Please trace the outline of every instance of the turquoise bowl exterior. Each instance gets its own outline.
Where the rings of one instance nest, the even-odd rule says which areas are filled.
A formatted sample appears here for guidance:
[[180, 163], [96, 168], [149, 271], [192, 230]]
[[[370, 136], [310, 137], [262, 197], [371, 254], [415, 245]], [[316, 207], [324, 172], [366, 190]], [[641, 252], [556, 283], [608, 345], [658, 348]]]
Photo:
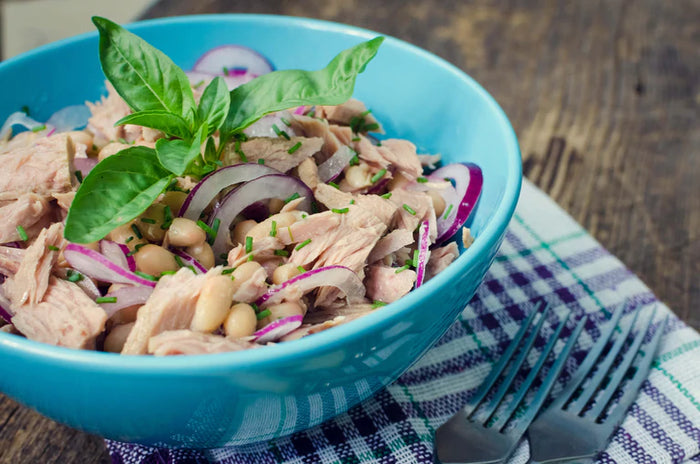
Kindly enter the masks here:
[[[129, 357], [49, 346], [0, 332], [0, 391], [56, 421], [112, 439], [160, 446], [206, 448], [253, 443], [303, 430], [338, 415], [396, 379], [438, 340], [466, 306], [496, 255], [517, 202], [522, 178], [518, 144], [513, 130], [501, 108], [481, 86], [450, 63], [407, 43], [388, 37], [374, 60], [358, 78], [355, 96], [368, 104], [391, 137], [409, 138], [425, 153], [441, 153], [445, 162], [470, 161], [480, 165], [484, 174], [484, 191], [469, 223], [477, 239], [449, 268], [406, 297], [363, 318], [301, 340], [244, 352], [171, 358]], [[292, 68], [315, 69], [323, 67], [338, 51], [379, 34], [350, 26], [301, 18], [249, 15], [220, 15], [173, 18], [136, 23], [130, 29], [168, 54], [179, 65], [188, 70], [203, 52], [217, 45], [235, 43], [253, 47], [271, 60], [278, 69]], [[98, 61], [97, 35], [93, 33], [51, 44], [0, 64], [1, 119], [27, 105], [40, 121], [61, 107], [98, 99], [105, 89]]]

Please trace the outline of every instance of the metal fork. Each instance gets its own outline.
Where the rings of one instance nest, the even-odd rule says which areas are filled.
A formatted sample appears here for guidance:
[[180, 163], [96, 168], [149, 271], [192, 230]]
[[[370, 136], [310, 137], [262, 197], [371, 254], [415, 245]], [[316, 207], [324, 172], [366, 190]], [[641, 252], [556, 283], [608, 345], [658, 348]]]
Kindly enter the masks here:
[[[628, 409], [636, 397], [643, 382], [647, 378], [651, 364], [658, 347], [668, 318], [662, 321], [650, 342], [640, 351], [644, 339], [654, 319], [656, 308], [648, 320], [633, 339], [629, 348], [617, 366], [613, 366], [637, 320], [639, 311], [635, 312], [632, 323], [621, 329], [621, 333], [604, 357], [595, 364], [612, 335], [622, 315], [625, 303], [617, 308], [607, 326], [572, 379], [547, 409], [533, 422], [528, 431], [532, 463], [562, 463], [567, 462], [586, 463], [593, 462], [597, 454], [604, 449], [615, 430], [623, 420]], [[643, 353], [643, 358], [636, 364], [636, 370], [620, 392], [618, 392], [636, 356]], [[617, 393], [621, 395], [608, 414], [604, 415], [607, 406]], [[580, 393], [576, 395], [585, 380], [592, 373], [591, 378]], [[607, 379], [606, 383], [599, 389], [602, 382]]]
[[[557, 327], [533, 367], [508, 404], [501, 404], [536, 339], [550, 308], [543, 302], [537, 310], [531, 313], [497, 363], [493, 368], [472, 399], [457, 413], [437, 430], [435, 440], [436, 456], [443, 464], [470, 463], [495, 463], [504, 462], [515, 450], [521, 438], [545, 400], [583, 328], [585, 319], [580, 320], [576, 327], [522, 416], [510, 420], [529, 390], [555, 344], [569, 317], [570, 312]], [[482, 412], [475, 414], [488, 395], [511, 360], [512, 366]], [[523, 344], [517, 356], [512, 360], [540, 308], [542, 308], [540, 319]], [[506, 409], [498, 417], [494, 415], [500, 406]]]

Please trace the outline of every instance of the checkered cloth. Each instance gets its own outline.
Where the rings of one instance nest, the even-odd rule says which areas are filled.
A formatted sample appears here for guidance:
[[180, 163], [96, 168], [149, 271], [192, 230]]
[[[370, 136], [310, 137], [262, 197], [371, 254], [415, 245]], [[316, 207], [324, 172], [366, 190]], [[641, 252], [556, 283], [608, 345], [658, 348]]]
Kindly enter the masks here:
[[[553, 307], [552, 326], [569, 310], [573, 313], [563, 335], [567, 335], [578, 317], [589, 313], [590, 318], [560, 379], [563, 384], [571, 375], [599, 334], [600, 326], [609, 318], [609, 310], [627, 299], [632, 303], [621, 323], [630, 323], [633, 309], [651, 310], [646, 306], [658, 306], [655, 327], [666, 314], [671, 314], [664, 338], [650, 375], [622, 425], [599, 460], [603, 463], [663, 463], [700, 462], [700, 336], [659, 303], [646, 286], [545, 195], [526, 181], [517, 210], [499, 254], [476, 295], [458, 320], [429, 352], [396, 382], [354, 408], [332, 420], [306, 431], [273, 441], [253, 445], [213, 450], [166, 450], [107, 441], [113, 462], [127, 464], [166, 463], [315, 463], [336, 464], [359, 463], [433, 463], [433, 432], [466, 402], [503, 351], [527, 314], [542, 297]], [[528, 456], [528, 445], [523, 442], [511, 461], [524, 464]], [[544, 345], [544, 338], [534, 346]]]

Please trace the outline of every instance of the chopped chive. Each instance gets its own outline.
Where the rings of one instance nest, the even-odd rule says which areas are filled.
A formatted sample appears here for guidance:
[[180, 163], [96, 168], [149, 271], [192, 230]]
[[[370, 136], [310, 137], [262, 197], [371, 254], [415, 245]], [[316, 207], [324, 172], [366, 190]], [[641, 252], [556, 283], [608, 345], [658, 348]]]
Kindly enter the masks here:
[[301, 216], [302, 219], [305, 219], [309, 216], [305, 213], [302, 213]]
[[141, 272], [142, 271], [134, 271], [135, 274], [147, 280], [154, 281], [158, 280], [153, 276], [149, 274]]
[[315, 115], [315, 109], [311, 109], [307, 114], [308, 117], [313, 118]]
[[245, 163], [249, 162], [248, 161], [247, 157], [241, 149], [241, 140], [237, 138], [234, 144], [234, 152], [238, 154], [241, 160]]
[[277, 134], [276, 135], [284, 138], [288, 140], [290, 140], [291, 139], [289, 135], [284, 131], [280, 130], [278, 126], [275, 124], [273, 124], [272, 127], [273, 131]]
[[204, 80], [201, 80], [195, 84], [194, 87], [194, 88], [198, 88], [202, 86], [205, 82]]
[[16, 230], [22, 242], [23, 241], [27, 241], [28, 239], [28, 235], [25, 230], [21, 225], [17, 225], [16, 228]]
[[185, 266], [183, 261], [182, 260], [180, 256], [176, 255], [174, 255], [174, 258], [176, 262], [179, 267], [183, 267]]
[[75, 172], [74, 170], [74, 174], [79, 183], [82, 183], [83, 181], [83, 176], [81, 171], [80, 170], [76, 170]]
[[365, 132], [373, 131], [378, 129], [379, 127], [380, 126], [376, 123], [372, 123], [370, 124], [365, 124], [363, 128]]
[[339, 185], [336, 183], [331, 181], [330, 180], [327, 184], [337, 189], [340, 189]]
[[140, 230], [136, 224], [132, 224], [131, 227], [132, 230], [137, 238], [142, 239], [143, 237], [143, 236]]
[[52, 251], [59, 251], [61, 250], [57, 247], [52, 245], [48, 245], [48, 249]]
[[141, 222], [149, 224], [154, 224], [157, 222], [153, 219], [149, 218], [141, 218]]
[[351, 199], [350, 202], [351, 205], [354, 205], [355, 203], [355, 199]]
[[207, 242], [211, 245], [214, 241], [216, 239], [217, 233], [213, 228], [209, 226], [201, 220], [198, 220], [196, 224], [203, 230], [204, 230], [208, 237], [208, 238]]
[[372, 305], [371, 305], [373, 309], [378, 309], [376, 308], [382, 307], [387, 305], [388, 304], [382, 301], [376, 300], [375, 300]]
[[357, 154], [350, 159], [349, 164], [351, 166], [358, 165], [359, 163], [359, 158]]
[[453, 206], [451, 203], [446, 210], [444, 215], [443, 218], [443, 219], [447, 219], [453, 207]]
[[70, 269], [68, 269], [66, 274], [67, 276], [67, 280], [74, 283], [82, 280], [84, 276], [80, 273], [74, 270]]
[[218, 234], [218, 232], [220, 225], [221, 222], [219, 218], [214, 218], [212, 222], [212, 230], [214, 233], [214, 240]]
[[171, 225], [173, 221], [173, 217], [172, 212], [169, 206], [166, 205], [163, 212], [164, 216], [164, 220], [162, 226], [161, 224], [161, 229], [166, 230], [164, 229], [168, 229]]
[[225, 66], [223, 66], [223, 72], [225, 76], [229, 76], [229, 69]]
[[344, 214], [348, 212], [349, 210], [350, 209], [346, 207], [341, 209], [333, 208], [331, 211], [334, 213], [340, 214]]
[[294, 192], [294, 193], [284, 200], [285, 205], [286, 204], [298, 198], [300, 198], [300, 196], [298, 192]]
[[298, 244], [295, 248], [297, 251], [303, 248], [310, 243], [311, 243], [312, 239], [310, 238]]
[[261, 320], [267, 317], [271, 314], [271, 311], [269, 309], [265, 309], [257, 314], [256, 315], [257, 320]]
[[280, 117], [280, 119], [286, 126], [290, 126], [291, 124], [291, 122], [287, 119], [283, 117]]
[[192, 273], [197, 274], [197, 273], [193, 265], [187, 265], [186, 268], [190, 270]]
[[289, 227], [287, 227], [288, 232], [290, 239], [291, 242], [294, 242], [295, 241], [293, 237], [291, 228]]
[[371, 113], [372, 112], [371, 109], [368, 109], [364, 111], [359, 115], [364, 116], [365, 116]]
[[117, 297], [100, 297], [96, 298], [95, 302], [99, 304], [104, 303], [116, 303], [117, 301]]
[[265, 160], [263, 158], [259, 158], [257, 161], [257, 162], [259, 165], [263, 165], [265, 164]]
[[256, 313], [260, 311], [259, 306], [255, 303], [250, 303], [250, 306], [253, 308]]
[[289, 252], [287, 250], [281, 249], [279, 250], [274, 250], [274, 255], [279, 256], [285, 256], [283, 257], [289, 256]]
[[360, 141], [362, 139], [358, 136], [354, 137], [351, 140], [351, 141], [356, 142]]
[[428, 181], [429, 180], [425, 177], [419, 177], [416, 179], [418, 183], [427, 183]]
[[28, 117], [30, 115], [30, 111], [28, 106], [27, 105], [23, 105], [21, 108], [21, 111], [25, 113]]
[[134, 238], [134, 236], [129, 236], [131, 237], [128, 237], [125, 241], [126, 244], [130, 243]]
[[273, 220], [271, 224], [271, 229], [269, 235], [273, 237], [276, 237], [277, 233], [277, 222]]
[[414, 249], [412, 264], [413, 267], [416, 268], [418, 267], [418, 261], [419, 251], [417, 248], [415, 251]]
[[405, 265], [395, 270], [396, 275], [397, 274], [406, 270], [410, 268], [410, 266], [409, 265]]
[[253, 249], [253, 237], [249, 236], [248, 235], [245, 239], [245, 249], [246, 253], [251, 253]]
[[228, 268], [230, 269], [226, 269], [222, 270], [222, 275], [225, 275], [233, 273], [235, 270], [235, 268]]
[[381, 198], [388, 199], [390, 199], [392, 195], [392, 192], [388, 192], [386, 193], [382, 195], [381, 194]]
[[170, 270], [165, 270], [167, 271], [162, 271], [160, 275], [163, 276], [168, 275], [172, 275], [176, 274], [176, 271]]
[[34, 132], [35, 133], [43, 130], [46, 129], [46, 125], [39, 125], [41, 126], [37, 126], [31, 129], [33, 133]]
[[250, 262], [254, 260], [254, 256], [251, 252], [251, 254], [248, 255], [250, 256], [248, 256], [246, 261], [249, 262]]
[[387, 170], [388, 169], [382, 169], [379, 171], [373, 176], [370, 179], [372, 183], [376, 183], [379, 180], [386, 174]]
[[302, 146], [302, 142], [298, 142], [288, 149], [288, 154], [292, 154], [296, 151]]
[[407, 204], [403, 204], [402, 206], [404, 210], [405, 210], [412, 215], [414, 215], [415, 216], [417, 214], [415, 210], [408, 205]]
[[128, 144], [128, 143], [125, 138], [120, 137], [119, 139], [118, 137], [118, 141], [123, 144]]
[[302, 274], [306, 272], [306, 270], [303, 266], [299, 265], [298, 267], [297, 265], [297, 269], [301, 274], [302, 272]]

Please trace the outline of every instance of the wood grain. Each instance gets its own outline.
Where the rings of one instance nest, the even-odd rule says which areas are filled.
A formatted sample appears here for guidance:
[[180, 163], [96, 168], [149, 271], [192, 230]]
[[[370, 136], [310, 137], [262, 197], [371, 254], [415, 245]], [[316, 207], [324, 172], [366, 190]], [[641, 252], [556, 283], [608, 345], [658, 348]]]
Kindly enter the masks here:
[[[464, 1], [417, 0], [300, 0], [296, 1], [248, 0], [161, 0], [146, 13], [146, 17], [222, 12], [267, 13], [314, 17], [361, 26], [409, 41], [451, 61], [483, 84], [497, 99], [511, 119], [520, 140], [526, 176], [542, 188], [635, 273], [688, 324], [700, 329], [700, 123], [700, 3], [696, 0], [580, 1], [486, 0]], [[58, 425], [3, 397], [0, 402], [0, 462], [88, 463], [105, 461], [106, 455], [100, 440]]]

